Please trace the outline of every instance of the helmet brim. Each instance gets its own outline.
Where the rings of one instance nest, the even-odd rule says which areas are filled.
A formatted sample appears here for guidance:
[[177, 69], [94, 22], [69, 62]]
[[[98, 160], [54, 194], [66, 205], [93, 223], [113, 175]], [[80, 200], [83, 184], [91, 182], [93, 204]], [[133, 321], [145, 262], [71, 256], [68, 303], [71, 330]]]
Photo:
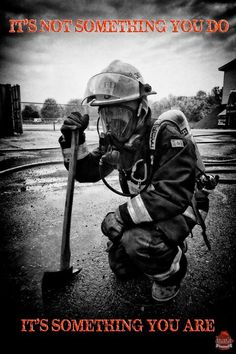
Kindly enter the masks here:
[[152, 94], [156, 94], [156, 92], [151, 90], [147, 91], [143, 90], [144, 85], [139, 81], [127, 76], [117, 73], [105, 72], [107, 73], [101, 73], [94, 76], [89, 80], [87, 85], [82, 104], [88, 104], [92, 106], [108, 105], [111, 104], [126, 102], [138, 99], [144, 96], [147, 96]]

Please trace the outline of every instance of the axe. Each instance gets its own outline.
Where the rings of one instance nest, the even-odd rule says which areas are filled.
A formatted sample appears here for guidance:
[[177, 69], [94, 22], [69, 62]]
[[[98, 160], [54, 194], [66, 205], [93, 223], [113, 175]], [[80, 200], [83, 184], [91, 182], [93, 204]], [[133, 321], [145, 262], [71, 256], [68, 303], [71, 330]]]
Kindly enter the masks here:
[[61, 251], [60, 260], [60, 269], [57, 271], [46, 271], [43, 276], [42, 283], [43, 286], [53, 286], [60, 285], [65, 282], [72, 279], [74, 276], [80, 272], [82, 268], [73, 268], [70, 264], [71, 253], [70, 248], [70, 236], [71, 220], [73, 200], [76, 168], [77, 158], [77, 153], [79, 142], [79, 129], [74, 129], [76, 130], [72, 130], [71, 147], [71, 156], [69, 164], [69, 168], [67, 184], [66, 196], [64, 212], [63, 228], [62, 233]]

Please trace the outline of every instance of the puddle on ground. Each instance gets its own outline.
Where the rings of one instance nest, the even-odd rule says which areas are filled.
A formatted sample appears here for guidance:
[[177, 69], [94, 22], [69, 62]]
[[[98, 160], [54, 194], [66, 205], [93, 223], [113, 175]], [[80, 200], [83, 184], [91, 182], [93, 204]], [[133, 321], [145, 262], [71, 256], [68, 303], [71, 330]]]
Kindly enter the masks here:
[[[27, 172], [23, 174], [23, 172], [17, 172], [14, 176], [10, 176], [9, 180], [0, 182], [0, 194], [10, 194], [26, 192], [44, 192], [51, 191], [66, 190], [68, 178], [68, 173], [63, 169], [58, 169], [50, 167], [46, 168], [34, 169], [33, 171]], [[103, 184], [103, 182], [101, 181], [94, 183], [80, 183], [75, 181], [75, 185], [74, 194], [82, 189], [89, 187], [98, 188], [96, 187]], [[114, 185], [115, 183], [118, 187], [118, 176], [113, 175], [107, 178], [110, 184]]]
[[[46, 193], [50, 191], [57, 191], [66, 190], [68, 177], [68, 173], [63, 165], [47, 165], [49, 166], [44, 166], [14, 173], [5, 177], [4, 179], [0, 181], [0, 194], [11, 194], [29, 192], [37, 192]], [[97, 187], [103, 185], [102, 181], [94, 183], [83, 183], [75, 182], [75, 186], [74, 193], [78, 193], [86, 188], [93, 188], [96, 190]], [[225, 179], [230, 178], [235, 178], [235, 173], [222, 173], [223, 166], [209, 166], [206, 170], [214, 170], [214, 174], [217, 174], [217, 170], [222, 170], [219, 174], [221, 178]], [[120, 190], [119, 185], [119, 181], [117, 171], [115, 171], [107, 178], [106, 178], [109, 184], [116, 189]]]

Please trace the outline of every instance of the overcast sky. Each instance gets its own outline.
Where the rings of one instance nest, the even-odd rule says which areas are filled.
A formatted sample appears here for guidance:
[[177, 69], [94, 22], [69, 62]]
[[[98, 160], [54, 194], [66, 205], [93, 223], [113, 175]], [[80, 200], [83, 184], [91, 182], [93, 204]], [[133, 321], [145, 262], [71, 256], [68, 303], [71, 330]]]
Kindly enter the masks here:
[[[1, 6], [0, 24], [1, 28], [1, 72], [0, 83], [20, 84], [22, 101], [42, 102], [49, 97], [55, 98], [58, 103], [67, 103], [70, 98], [82, 98], [88, 79], [93, 75], [99, 72], [113, 60], [118, 59], [131, 63], [141, 71], [145, 81], [151, 85], [158, 95], [154, 98], [158, 99], [172, 94], [177, 95], [193, 95], [200, 89], [209, 92], [215, 86], [223, 86], [223, 74], [218, 68], [236, 57], [236, 6], [230, 1], [207, 1], [195, 0], [183, 1], [131, 0], [127, 1], [111, 0], [22, 0], [18, 2], [11, 0], [3, 0]], [[226, 19], [230, 25], [229, 31], [225, 33], [206, 33], [204, 28], [203, 33], [172, 33], [169, 28], [166, 33], [73, 33], [22, 33], [9, 34], [9, 18], [20, 19], [24, 18], [45, 19], [117, 19], [165, 19], [169, 25], [170, 18], [181, 19]]]

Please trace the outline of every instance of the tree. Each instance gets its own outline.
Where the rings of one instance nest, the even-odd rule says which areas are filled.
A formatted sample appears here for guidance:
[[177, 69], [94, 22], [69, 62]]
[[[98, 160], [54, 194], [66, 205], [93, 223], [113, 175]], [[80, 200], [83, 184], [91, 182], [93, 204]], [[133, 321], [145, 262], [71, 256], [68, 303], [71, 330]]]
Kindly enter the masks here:
[[61, 108], [60, 107], [57, 103], [55, 99], [51, 98], [47, 98], [44, 102], [43, 106], [41, 110], [41, 116], [44, 118], [57, 118], [61, 116], [62, 112]]
[[220, 106], [221, 102], [222, 94], [222, 90], [218, 87], [213, 87], [210, 94], [207, 94], [205, 91], [201, 90], [198, 91], [195, 96], [177, 96], [169, 95], [168, 98], [163, 98], [159, 101], [153, 102], [151, 108], [153, 113], [152, 117], [156, 118], [162, 113], [170, 109], [178, 109], [182, 111], [186, 116], [189, 122], [197, 122], [204, 118], [207, 118], [216, 108]]
[[37, 107], [34, 105], [26, 105], [22, 111], [22, 118], [25, 120], [34, 118], [38, 118], [40, 117]]
[[83, 105], [82, 107], [81, 104], [82, 100], [80, 99], [73, 99], [69, 100], [69, 101], [65, 107], [65, 113], [67, 117], [71, 112], [81, 112], [79, 113], [83, 114], [85, 113], [85, 109]]
[[33, 111], [32, 116], [32, 118], [40, 118], [39, 112], [37, 111]]
[[207, 98], [207, 93], [205, 91], [201, 90], [199, 90], [196, 95], [196, 98], [199, 99], [203, 100]]
[[221, 105], [223, 89], [221, 88], [220, 90], [219, 86], [215, 86], [217, 87], [213, 87], [213, 89], [211, 91], [210, 95], [208, 97], [208, 102], [211, 104], [217, 105]]
[[200, 99], [196, 97], [186, 97], [185, 99], [180, 102], [179, 103], [180, 111], [181, 109], [190, 122], [197, 122], [206, 116], [209, 112], [208, 107], [205, 100], [204, 99]]
[[153, 114], [154, 117], [157, 117], [162, 113], [170, 109], [171, 109], [171, 105], [168, 98], [163, 98], [159, 101], [157, 101], [152, 104], [151, 107]]

